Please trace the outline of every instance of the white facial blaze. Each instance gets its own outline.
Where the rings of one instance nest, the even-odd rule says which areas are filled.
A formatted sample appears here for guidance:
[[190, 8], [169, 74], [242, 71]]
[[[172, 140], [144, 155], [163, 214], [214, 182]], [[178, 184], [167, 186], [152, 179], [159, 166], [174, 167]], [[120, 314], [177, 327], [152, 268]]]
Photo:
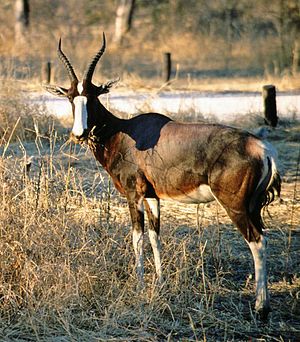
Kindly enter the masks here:
[[83, 90], [83, 85], [81, 81], [79, 84], [78, 82], [77, 89], [79, 94], [81, 95], [81, 94]]
[[83, 134], [85, 129], [87, 129], [87, 116], [88, 118], [87, 109], [87, 98], [84, 96], [76, 96], [74, 100], [75, 111], [74, 112], [74, 122], [72, 132], [75, 136], [79, 137]]

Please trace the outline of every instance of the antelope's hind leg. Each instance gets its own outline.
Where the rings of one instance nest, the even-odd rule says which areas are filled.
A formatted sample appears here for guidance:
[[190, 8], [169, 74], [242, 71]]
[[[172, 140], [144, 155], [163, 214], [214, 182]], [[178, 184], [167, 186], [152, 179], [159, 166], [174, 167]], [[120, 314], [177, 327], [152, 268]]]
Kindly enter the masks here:
[[263, 228], [262, 220], [260, 218], [260, 213], [256, 213], [255, 219], [245, 211], [246, 212], [234, 213], [229, 210], [226, 211], [236, 225], [244, 237], [251, 251], [254, 263], [256, 291], [256, 296], [255, 309], [262, 319], [266, 319], [271, 310], [268, 289], [267, 271], [266, 262], [266, 246], [267, 248], [266, 238], [263, 234], [262, 230]]
[[262, 319], [266, 319], [268, 315], [271, 310], [270, 305], [269, 295], [267, 285], [267, 280], [266, 257], [266, 252], [267, 242], [265, 236], [261, 235], [259, 241], [254, 241], [248, 242], [248, 244], [252, 253], [253, 258], [254, 262], [255, 273], [256, 291], [256, 297], [255, 308], [256, 312], [260, 315]]
[[159, 199], [155, 198], [146, 198], [144, 201], [144, 205], [147, 212], [148, 219], [149, 223], [149, 230], [148, 230], [150, 242], [152, 247], [153, 252], [156, 271], [158, 283], [160, 284], [163, 282], [161, 262], [161, 253], [160, 230], [160, 204]]
[[[214, 175], [211, 181], [212, 192], [226, 211], [228, 215], [241, 233], [249, 246], [253, 257], [255, 273], [256, 295], [255, 310], [258, 312], [262, 319], [266, 319], [271, 310], [268, 290], [267, 285], [266, 252], [266, 239], [263, 234], [264, 225], [261, 216], [261, 210], [263, 206], [261, 200], [257, 196], [257, 203], [250, 211], [250, 199], [253, 195], [249, 194], [249, 189], [255, 189], [260, 178], [256, 173], [244, 165], [244, 172], [242, 168], [240, 172], [236, 171], [229, 175], [219, 170]], [[227, 189], [231, 189], [230, 193]]]

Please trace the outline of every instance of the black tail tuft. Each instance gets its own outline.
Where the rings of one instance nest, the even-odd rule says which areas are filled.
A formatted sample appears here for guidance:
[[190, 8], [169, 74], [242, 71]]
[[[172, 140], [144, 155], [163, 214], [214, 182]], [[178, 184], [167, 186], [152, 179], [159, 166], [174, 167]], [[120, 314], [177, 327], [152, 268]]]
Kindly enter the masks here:
[[261, 215], [261, 210], [272, 202], [274, 201], [276, 195], [280, 198], [281, 186], [281, 179], [279, 174], [276, 169], [274, 162], [268, 157], [268, 172], [266, 176], [259, 185], [251, 199], [249, 205], [249, 214], [251, 218], [252, 223], [261, 233], [264, 228], [264, 224]]
[[276, 171], [273, 175], [271, 182], [266, 190], [266, 191], [264, 194], [264, 198], [262, 202], [262, 207], [268, 206], [270, 203], [274, 201], [275, 197], [275, 196], [280, 197], [281, 189], [281, 178], [278, 172]]

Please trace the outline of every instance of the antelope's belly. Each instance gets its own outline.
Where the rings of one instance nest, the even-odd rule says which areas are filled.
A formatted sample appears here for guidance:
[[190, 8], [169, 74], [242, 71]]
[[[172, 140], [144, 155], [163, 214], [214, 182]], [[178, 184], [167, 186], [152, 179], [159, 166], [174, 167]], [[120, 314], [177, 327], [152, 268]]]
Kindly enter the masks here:
[[190, 204], [195, 204], [211, 202], [211, 201], [215, 200], [215, 198], [211, 191], [210, 187], [209, 186], [205, 184], [201, 184], [200, 186], [193, 190], [188, 192], [174, 191], [170, 192], [166, 191], [167, 192], [158, 193], [159, 198], [164, 199], [170, 200], [174, 200], [180, 202]]

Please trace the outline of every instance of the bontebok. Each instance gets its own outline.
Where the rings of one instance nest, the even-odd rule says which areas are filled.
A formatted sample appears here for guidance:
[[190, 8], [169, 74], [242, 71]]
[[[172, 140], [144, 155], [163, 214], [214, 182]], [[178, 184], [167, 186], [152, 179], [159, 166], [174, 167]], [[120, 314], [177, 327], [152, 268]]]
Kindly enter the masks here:
[[68, 72], [71, 82], [70, 89], [49, 85], [45, 88], [55, 95], [67, 97], [71, 103], [74, 121], [71, 137], [76, 143], [88, 143], [95, 157], [110, 175], [118, 191], [127, 198], [132, 222], [133, 247], [135, 252], [137, 277], [142, 284], [144, 271], [143, 264], [144, 217], [144, 208], [149, 218], [149, 236], [153, 251], [158, 282], [162, 280], [160, 233], [160, 199], [170, 199], [186, 203], [206, 203], [216, 199], [223, 207], [250, 247], [254, 259], [256, 288], [256, 300], [255, 309], [265, 318], [270, 310], [269, 297], [267, 286], [266, 257], [266, 239], [263, 234], [264, 227], [260, 211], [273, 200], [275, 193], [280, 194], [280, 178], [277, 172], [272, 147], [246, 131], [217, 124], [189, 123], [176, 122], [165, 116], [157, 113], [142, 114], [127, 120], [116, 117], [100, 103], [98, 96], [108, 92], [114, 81], [97, 86], [92, 83], [92, 78], [95, 68], [105, 49], [105, 37], [103, 33], [103, 44], [84, 74], [83, 81], [79, 82], [70, 62], [61, 49], [61, 40], [58, 46], [58, 55]]

